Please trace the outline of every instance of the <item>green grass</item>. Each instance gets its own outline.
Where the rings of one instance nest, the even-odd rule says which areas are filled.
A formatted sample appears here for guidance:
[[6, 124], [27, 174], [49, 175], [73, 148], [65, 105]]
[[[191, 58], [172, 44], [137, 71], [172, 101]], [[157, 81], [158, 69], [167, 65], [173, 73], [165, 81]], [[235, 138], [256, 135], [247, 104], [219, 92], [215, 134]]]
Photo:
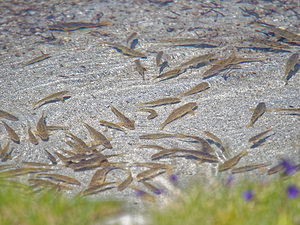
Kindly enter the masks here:
[[[159, 225], [188, 225], [199, 224], [203, 225], [207, 224], [212, 225], [214, 224], [219, 225], [257, 225], [255, 224], [264, 225], [285, 225], [300, 224], [300, 197], [293, 199], [287, 198], [287, 187], [291, 184], [296, 185], [299, 189], [300, 185], [300, 175], [298, 173], [291, 177], [279, 178], [271, 179], [266, 182], [252, 182], [244, 181], [229, 187], [224, 185], [222, 181], [217, 181], [209, 187], [200, 183], [191, 185], [184, 195], [173, 202], [163, 210], [152, 212], [152, 224]], [[246, 190], [254, 190], [254, 197], [248, 202], [243, 199], [242, 194]]]
[[19, 188], [14, 185], [10, 185], [6, 182], [0, 182], [0, 224], [3, 225], [43, 225], [55, 225], [66, 224], [70, 225], [81, 224], [79, 225], [88, 224], [100, 224], [101, 220], [117, 214], [121, 211], [121, 206], [120, 202], [108, 201], [93, 201], [80, 197], [68, 198], [52, 191], [44, 191], [36, 194], [32, 193], [30, 189], [26, 187]]

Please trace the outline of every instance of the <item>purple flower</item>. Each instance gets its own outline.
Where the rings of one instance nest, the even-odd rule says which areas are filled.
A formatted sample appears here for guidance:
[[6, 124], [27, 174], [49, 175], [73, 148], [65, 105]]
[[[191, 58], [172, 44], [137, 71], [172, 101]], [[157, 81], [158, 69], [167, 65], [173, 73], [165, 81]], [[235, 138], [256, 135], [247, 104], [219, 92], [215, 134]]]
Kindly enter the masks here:
[[225, 185], [228, 187], [232, 186], [234, 181], [234, 176], [231, 174], [225, 181]]
[[248, 202], [253, 198], [254, 194], [253, 190], [245, 190], [247, 191], [243, 191], [242, 194], [243, 199], [247, 202]]
[[175, 185], [177, 185], [178, 182], [178, 178], [176, 174], [172, 174], [169, 178], [171, 182]]
[[294, 185], [289, 185], [287, 189], [287, 195], [289, 199], [293, 199], [298, 197], [299, 193], [299, 189]]
[[159, 188], [156, 188], [153, 192], [154, 194], [159, 195], [163, 193], [163, 190]]
[[293, 162], [288, 159], [283, 159], [281, 163], [281, 167], [282, 166], [284, 170], [284, 174], [288, 176], [292, 175], [297, 171], [297, 167]]
[[145, 193], [145, 192], [139, 189], [136, 189], [135, 191], [135, 195], [138, 197], [140, 197], [144, 195]]

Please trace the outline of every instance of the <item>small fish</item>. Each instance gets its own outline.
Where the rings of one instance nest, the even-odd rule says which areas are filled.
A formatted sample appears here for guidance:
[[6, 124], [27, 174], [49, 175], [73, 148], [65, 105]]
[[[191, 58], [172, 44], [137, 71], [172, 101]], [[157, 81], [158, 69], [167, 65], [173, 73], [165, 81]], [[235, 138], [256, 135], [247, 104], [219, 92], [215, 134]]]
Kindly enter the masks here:
[[42, 61], [51, 57], [50, 54], [44, 54], [42, 51], [42, 55], [39, 56], [34, 58], [31, 60], [23, 64], [24, 67], [28, 65], [34, 64], [34, 63]]
[[129, 47], [131, 48], [133, 47], [131, 47], [133, 42], [135, 41], [133, 40], [137, 40], [137, 34], [138, 33], [134, 32], [127, 38], [126, 42]]
[[269, 166], [271, 164], [269, 163], [263, 163], [261, 164], [257, 164], [249, 165], [241, 167], [233, 167], [231, 171], [232, 173], [233, 174], [237, 173], [241, 173], [250, 171], [265, 167]]
[[294, 42], [298, 44], [300, 44], [300, 36], [292, 32], [290, 32], [286, 30], [279, 28], [276, 27], [272, 25], [264, 23], [255, 22], [254, 24], [259, 26], [268, 28], [270, 30], [274, 33], [276, 37], [280, 38], [284, 38], [288, 40], [290, 42]]
[[184, 67], [192, 65], [192, 67], [196, 67], [200, 64], [207, 63], [209, 63], [209, 59], [213, 57], [216, 54], [212, 53], [210, 53], [208, 54], [202, 55], [194, 57], [186, 62], [182, 63], [179, 67]]
[[144, 73], [146, 70], [141, 64], [140, 59], [137, 59], [134, 61], [138, 72], [142, 77], [144, 81], [145, 80]]
[[266, 104], [263, 102], [262, 102], [258, 104], [254, 110], [254, 111], [249, 124], [248, 123], [247, 128], [249, 128], [256, 122], [258, 118], [262, 116], [266, 111]]
[[203, 82], [193, 87], [188, 91], [181, 94], [180, 93], [180, 97], [191, 95], [196, 93], [201, 92], [210, 88], [210, 86], [208, 82]]
[[14, 142], [18, 144], [20, 143], [20, 139], [16, 132], [6, 123], [3, 121], [2, 122], [5, 128], [10, 139]]
[[147, 58], [147, 56], [143, 53], [137, 50], [132, 49], [122, 45], [109, 42], [100, 42], [100, 43], [109, 45], [110, 46], [119, 50], [125, 55], [132, 56], [132, 57], [136, 57]]
[[16, 121], [20, 120], [18, 118], [11, 114], [2, 110], [0, 110], [0, 118], [3, 118], [9, 120]]
[[0, 145], [0, 158], [2, 162], [4, 162], [8, 160], [8, 159], [10, 160], [12, 159], [11, 155], [12, 149], [9, 153], [8, 151], [10, 143], [9, 141], [4, 147], [2, 150]]
[[149, 107], [154, 107], [164, 105], [171, 104], [175, 104], [180, 102], [181, 100], [178, 98], [171, 97], [166, 97], [168, 98], [157, 99], [152, 101], [146, 102], [139, 103], [141, 104], [139, 105], [144, 106], [145, 105]]
[[82, 195], [87, 196], [85, 195], [90, 195], [95, 194], [99, 192], [100, 192], [114, 188], [117, 183], [118, 182], [105, 182], [107, 183], [103, 183], [99, 185], [96, 185], [89, 187], [82, 192]]
[[197, 136], [193, 136], [185, 135], [185, 137], [182, 133], [181, 135], [184, 137], [191, 138], [198, 142], [202, 145], [202, 147], [201, 151], [205, 153], [210, 153], [214, 152], [214, 150], [211, 146], [206, 140], [202, 138]]
[[155, 110], [151, 109], [144, 108], [142, 109], [137, 110], [139, 111], [143, 111], [148, 112], [151, 114], [147, 116], [147, 118], [148, 120], [153, 119], [158, 116], [157, 112]]
[[219, 138], [215, 135], [212, 133], [208, 131], [203, 131], [203, 132], [206, 136], [210, 138], [214, 141], [223, 146], [223, 144], [220, 138]]
[[161, 175], [161, 174], [166, 172], [166, 171], [161, 169], [164, 169], [159, 167], [157, 168], [152, 168], [144, 171], [140, 173], [135, 177], [140, 180], [145, 180], [156, 177], [156, 176]]
[[161, 64], [161, 61], [163, 53], [163, 51], [159, 51], [157, 54], [156, 59], [156, 65], [158, 68]]
[[77, 180], [74, 178], [66, 176], [59, 174], [40, 173], [36, 175], [36, 177], [40, 177], [52, 179], [66, 183], [71, 184], [77, 185], [81, 185], [81, 183]]
[[103, 120], [101, 120], [99, 121], [100, 125], [102, 125], [109, 128], [119, 130], [125, 132], [123, 133], [127, 133], [126, 130], [117, 124]]
[[125, 189], [132, 183], [133, 179], [132, 175], [130, 171], [128, 171], [128, 175], [129, 174], [127, 178], [122, 182], [118, 185], [117, 190], [119, 191], [123, 191]]
[[32, 162], [22, 161], [22, 165], [26, 166], [35, 167], [51, 167], [55, 166], [53, 164], [49, 164], [37, 162]]
[[272, 130], [273, 129], [269, 129], [256, 135], [252, 137], [247, 141], [249, 142], [255, 142], [265, 135], [266, 134]]
[[88, 22], [84, 22], [80, 21], [76, 22], [61, 22], [59, 21], [52, 25], [47, 26], [49, 27], [49, 30], [54, 30], [67, 32], [68, 31], [72, 31], [84, 28], [92, 28], [96, 27], [107, 26], [112, 25], [112, 22], [108, 21], [100, 22], [96, 23]]
[[58, 92], [51, 94], [48, 96], [34, 103], [33, 102], [33, 107], [34, 109], [39, 108], [35, 106], [39, 105], [38, 104], [42, 103], [39, 107], [43, 105], [49, 102], [57, 101], [61, 101], [64, 102], [64, 98], [66, 98], [66, 96], [63, 96], [69, 93], [69, 91], [61, 91], [59, 92]]
[[112, 147], [112, 146], [110, 142], [103, 134], [92, 127], [86, 123], [84, 122], [82, 122], [89, 132], [91, 136], [94, 139], [95, 143], [93, 144], [101, 144], [106, 148], [111, 149]]
[[183, 137], [183, 136], [179, 134], [175, 134], [161, 133], [153, 133], [151, 134], [145, 134], [138, 137], [141, 139], [148, 139], [153, 140], [157, 139], [168, 138], [179, 137], [179, 138]]
[[170, 151], [169, 149], [164, 149], [160, 151], [161, 152], [156, 153], [151, 156], [151, 160], [157, 160], [162, 158], [165, 157], [172, 155], [173, 155], [177, 152], [173, 151]]
[[150, 183], [146, 181], [142, 180], [141, 181], [145, 186], [146, 187], [155, 194], [159, 195], [160, 193], [161, 195], [161, 190]]
[[98, 169], [94, 174], [88, 186], [89, 187], [90, 187], [103, 184], [105, 182], [107, 174], [113, 169], [115, 168], [110, 167], [106, 167], [104, 168]]
[[31, 185], [30, 187], [35, 188], [40, 187], [49, 188], [57, 191], [66, 190], [72, 190], [72, 188], [68, 186], [60, 184], [61, 183], [54, 183], [48, 180], [35, 178], [29, 178], [28, 181]]
[[177, 149], [176, 148], [174, 149], [169, 149], [170, 152], [178, 153], [182, 153], [185, 154], [190, 155], [199, 159], [202, 160], [209, 162], [219, 162], [218, 158], [216, 156], [212, 155], [207, 152], [196, 150]]
[[49, 159], [53, 165], [57, 165], [57, 163], [56, 159], [49, 151], [45, 150], [45, 152], [46, 152]]
[[168, 61], [164, 61], [160, 66], [159, 70], [159, 74], [161, 74], [165, 68], [169, 66], [168, 63]]
[[28, 123], [28, 142], [29, 140], [32, 144], [37, 145], [38, 143], [38, 141], [34, 134], [33, 134], [31, 130], [31, 127]]
[[267, 39], [251, 38], [250, 39], [246, 39], [245, 41], [249, 41], [254, 43], [258, 43], [259, 44], [264, 45], [271, 48], [281, 50], [288, 49], [292, 48], [288, 45], [283, 43], [281, 43], [277, 41], [272, 41]]
[[136, 192], [136, 196], [140, 197], [143, 201], [154, 202], [156, 201], [154, 200], [156, 200], [154, 196], [134, 186], [130, 186], [130, 188], [131, 188]]
[[82, 151], [82, 149], [84, 149], [88, 148], [88, 145], [81, 139], [76, 136], [70, 132], [66, 132], [66, 134], [70, 136], [75, 142], [76, 147], [74, 148], [78, 150], [78, 151]]
[[283, 111], [293, 113], [300, 113], [300, 108], [276, 108], [275, 111]]
[[273, 166], [275, 167], [270, 168], [267, 172], [269, 176], [270, 175], [277, 173], [281, 171], [283, 171], [282, 163], [278, 163], [280, 164]]
[[224, 162], [224, 163], [219, 165], [218, 169], [220, 172], [223, 171], [230, 169], [237, 164], [242, 157], [247, 155], [248, 153], [246, 149], [243, 150], [238, 154], [232, 158]]
[[131, 130], [134, 130], [135, 129], [134, 120], [131, 120], [124, 115], [115, 108], [114, 106], [110, 105], [110, 107], [112, 111], [118, 118], [121, 122], [120, 125]]
[[63, 130], [68, 130], [71, 128], [63, 126], [48, 125], [46, 127], [48, 131], [52, 131]]
[[166, 120], [160, 125], [162, 131], [166, 125], [175, 120], [189, 113], [193, 115], [195, 114], [193, 110], [195, 110], [197, 107], [197, 103], [195, 102], [191, 102], [173, 110]]
[[20, 176], [33, 173], [47, 172], [52, 170], [48, 168], [35, 168], [29, 167], [27, 168], [17, 168], [4, 171], [1, 171], [0, 174], [0, 178], [3, 177], [7, 177]]
[[155, 75], [153, 79], [155, 79], [159, 78], [160, 80], [161, 81], [162, 81], [176, 77], [185, 72], [187, 70], [180, 68], [182, 67], [177, 67], [164, 73], [160, 74], [156, 76]]
[[294, 70], [295, 65], [298, 63], [299, 55], [299, 53], [295, 53], [289, 57], [286, 64], [285, 69], [285, 73], [283, 77], [283, 81], [284, 79], [286, 86], [288, 83], [288, 79], [287, 77], [290, 72], [290, 71]]
[[48, 131], [46, 127], [44, 115], [44, 111], [43, 110], [42, 115], [36, 126], [36, 135], [40, 137], [43, 141], [47, 141], [49, 139], [49, 135]]
[[202, 39], [184, 38], [174, 38], [172, 39], [158, 40], [155, 42], [162, 43], [171, 43], [172, 45], [179, 46], [183, 46], [200, 47], [217, 47], [217, 45], [213, 43], [209, 42], [210, 41], [206, 39]]
[[155, 145], [151, 144], [149, 145], [139, 145], [139, 148], [152, 148], [160, 150], [168, 150], [166, 148], [159, 145]]

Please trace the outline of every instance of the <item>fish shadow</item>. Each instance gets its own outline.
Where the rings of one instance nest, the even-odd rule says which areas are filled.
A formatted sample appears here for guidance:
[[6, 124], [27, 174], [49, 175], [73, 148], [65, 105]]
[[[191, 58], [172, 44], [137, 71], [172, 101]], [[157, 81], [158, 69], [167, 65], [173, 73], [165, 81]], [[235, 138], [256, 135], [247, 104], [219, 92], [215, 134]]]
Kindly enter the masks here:
[[251, 149], [256, 148], [262, 145], [270, 136], [275, 135], [273, 134], [268, 136], [267, 136], [263, 138], [256, 142], [250, 147]]

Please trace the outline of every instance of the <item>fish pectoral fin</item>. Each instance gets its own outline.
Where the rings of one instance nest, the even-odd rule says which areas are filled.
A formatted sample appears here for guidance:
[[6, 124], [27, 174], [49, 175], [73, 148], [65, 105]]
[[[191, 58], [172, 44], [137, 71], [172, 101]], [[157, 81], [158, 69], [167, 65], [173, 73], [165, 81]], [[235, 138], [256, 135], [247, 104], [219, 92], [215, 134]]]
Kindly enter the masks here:
[[268, 112], [272, 112], [272, 110], [268, 108], [264, 111]]

